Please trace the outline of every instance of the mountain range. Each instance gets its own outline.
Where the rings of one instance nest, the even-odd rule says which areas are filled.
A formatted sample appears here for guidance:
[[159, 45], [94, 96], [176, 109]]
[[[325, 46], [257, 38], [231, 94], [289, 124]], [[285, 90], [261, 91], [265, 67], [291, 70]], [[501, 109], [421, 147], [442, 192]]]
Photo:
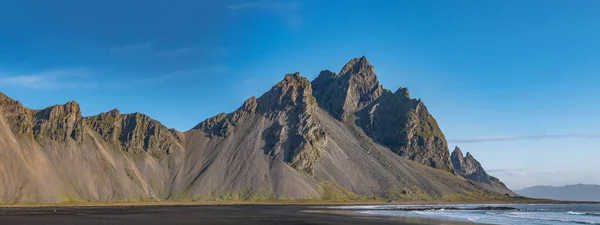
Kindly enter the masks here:
[[559, 200], [576, 201], [595, 201], [600, 202], [600, 185], [588, 184], [578, 184], [574, 185], [566, 185], [561, 187], [547, 186], [536, 186], [530, 187], [514, 191], [520, 195], [533, 198], [538, 198]]
[[516, 195], [496, 178], [489, 176], [471, 154], [464, 155], [457, 146], [451, 157], [446, 140], [440, 128], [421, 100], [411, 98], [408, 89], [400, 88], [394, 92], [386, 89], [378, 82], [374, 69], [366, 57], [351, 59], [338, 74], [325, 69], [312, 82], [297, 73], [287, 74], [282, 80], [261, 96], [248, 98], [235, 112], [221, 113], [202, 122], [184, 133], [170, 128], [141, 113], [123, 114], [116, 109], [95, 116], [83, 117], [78, 103], [73, 101], [39, 110], [30, 109], [5, 95], [0, 93], [0, 203], [61, 202], [85, 201], [92, 202], [188, 200], [322, 199], [331, 200], [382, 198], [397, 200], [431, 200], [436, 199], [455, 200], [507, 198]]

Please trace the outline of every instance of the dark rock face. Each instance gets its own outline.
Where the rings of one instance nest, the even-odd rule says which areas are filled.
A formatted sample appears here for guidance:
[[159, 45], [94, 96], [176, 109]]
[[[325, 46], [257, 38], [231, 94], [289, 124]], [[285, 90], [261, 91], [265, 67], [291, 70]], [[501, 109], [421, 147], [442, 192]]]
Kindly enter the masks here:
[[12, 100], [3, 94], [0, 94], [0, 106], [3, 113], [7, 116], [8, 122], [11, 126], [11, 130], [18, 135], [27, 134], [32, 136], [37, 140], [41, 141], [44, 140], [65, 141], [69, 140], [80, 141], [83, 139], [83, 120], [79, 105], [74, 101], [61, 105], [57, 105], [46, 108], [42, 110], [32, 110], [24, 107], [20, 102]]
[[79, 106], [80, 105], [73, 101], [67, 103], [64, 105], [57, 105], [38, 111], [33, 114], [34, 121], [33, 134], [37, 139], [47, 138], [58, 141], [65, 141], [70, 138], [77, 141], [83, 140], [83, 120]]
[[322, 73], [313, 81], [315, 86], [314, 88], [315, 96], [320, 106], [327, 110], [333, 116], [337, 119], [344, 121], [353, 121], [354, 113], [359, 110], [368, 105], [379, 97], [383, 92], [383, 87], [380, 85], [374, 72], [374, 68], [364, 56], [360, 58], [353, 59], [344, 66], [339, 75], [336, 75], [329, 72]]
[[434, 118], [429, 113], [424, 104], [419, 100], [411, 99], [407, 88], [400, 88], [394, 93], [385, 89], [380, 85], [374, 72], [374, 68], [365, 57], [353, 59], [344, 66], [338, 76], [329, 71], [323, 71], [313, 82], [313, 91], [320, 106], [326, 110], [337, 119], [350, 123], [354, 123], [375, 141], [389, 148], [397, 154], [425, 165], [451, 172], [453, 171], [445, 138]]
[[487, 174], [479, 162], [469, 153], [466, 154], [466, 157], [464, 157], [462, 152], [459, 147], [455, 147], [455, 149], [451, 155], [452, 164], [457, 174], [469, 180], [477, 182], [481, 182], [490, 184], [493, 182], [499, 182], [498, 179]]
[[313, 119], [312, 115], [317, 106], [315, 98], [312, 94], [311, 82], [297, 73], [285, 75], [285, 78], [257, 100], [259, 113], [263, 114], [274, 119], [275, 123], [271, 127], [271, 131], [279, 135], [272, 136], [268, 141], [272, 143], [266, 151], [273, 155], [283, 152], [285, 161], [292, 167], [298, 170], [314, 175], [314, 165], [322, 157], [322, 149], [326, 140], [325, 132]]
[[389, 148], [396, 153], [402, 156], [425, 165], [448, 171], [453, 171], [449, 158], [449, 153], [446, 140], [436, 121], [428, 111], [424, 104], [420, 100], [410, 99], [407, 88], [401, 88], [392, 94], [387, 92], [375, 102], [361, 111], [357, 113], [358, 117], [356, 123], [372, 138], [376, 141]]
[[0, 111], [4, 114], [7, 119], [8, 123], [11, 127], [12, 132], [17, 135], [24, 135], [22, 134], [32, 135], [33, 124], [32, 123], [32, 110], [25, 107], [18, 101], [12, 99], [1, 93], [0, 94]]
[[117, 109], [95, 116], [85, 118], [87, 124], [93, 131], [97, 132], [104, 141], [114, 144], [124, 151], [134, 154], [143, 152], [147, 152], [155, 157], [159, 157], [169, 154], [176, 149], [180, 142], [178, 132], [174, 130], [170, 130], [160, 123], [143, 114], [138, 113], [128, 114], [121, 114]]
[[306, 172], [314, 175], [314, 165], [321, 157], [323, 147], [326, 141], [325, 131], [313, 120], [312, 114], [318, 106], [312, 93], [311, 82], [297, 73], [286, 75], [283, 80], [259, 98], [251, 97], [235, 112], [228, 114], [223, 113], [208, 119], [198, 125], [193, 129], [199, 129], [212, 136], [226, 137], [241, 123], [249, 117], [256, 116], [264, 116], [273, 122], [266, 131], [264, 135], [265, 145], [265, 154], [272, 156], [283, 154], [284, 161], [297, 170]]
[[336, 80], [337, 76], [338, 77], [336, 73], [328, 70], [324, 70], [320, 72], [320, 73], [311, 83], [312, 88], [313, 90], [313, 94], [316, 98], [320, 98], [323, 97], [324, 93], [332, 82]]

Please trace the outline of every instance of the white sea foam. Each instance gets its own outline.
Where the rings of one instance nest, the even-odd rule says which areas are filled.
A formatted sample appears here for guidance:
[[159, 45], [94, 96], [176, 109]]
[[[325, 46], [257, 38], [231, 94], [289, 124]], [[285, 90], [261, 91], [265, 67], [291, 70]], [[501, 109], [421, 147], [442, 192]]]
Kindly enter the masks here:
[[[344, 207], [347, 209], [355, 209], [359, 213], [364, 213], [374, 215], [424, 218], [470, 222], [504, 225], [511, 225], [515, 224], [526, 225], [562, 225], [587, 224], [600, 225], [600, 205], [564, 205], [524, 204], [522, 205], [501, 205], [503, 206], [520, 208], [522, 210], [516, 211], [488, 210], [467, 210], [489, 205], [392, 205], [370, 206], [360, 206]], [[446, 210], [419, 210], [427, 207], [444, 208]], [[449, 208], [458, 208], [464, 210], [452, 210]], [[418, 210], [410, 211], [411, 208]], [[403, 210], [393, 210], [401, 208]]]

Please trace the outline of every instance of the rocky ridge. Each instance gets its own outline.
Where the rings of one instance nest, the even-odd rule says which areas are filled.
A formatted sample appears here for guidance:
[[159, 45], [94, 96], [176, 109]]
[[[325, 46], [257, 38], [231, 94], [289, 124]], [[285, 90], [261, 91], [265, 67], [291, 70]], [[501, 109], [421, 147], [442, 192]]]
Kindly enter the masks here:
[[320, 106], [326, 110], [334, 117], [340, 120], [356, 124], [375, 141], [389, 148], [399, 155], [422, 164], [447, 171], [453, 172], [446, 140], [436, 121], [428, 111], [422, 101], [410, 98], [407, 88], [399, 88], [394, 94], [380, 85], [375, 74], [374, 68], [364, 56], [353, 59], [346, 64], [338, 75], [329, 71], [322, 71], [318, 77], [313, 81], [313, 91]]
[[285, 75], [284, 79], [258, 99], [253, 97], [245, 101], [239, 109], [229, 114], [222, 113], [214, 117], [208, 119], [197, 125], [194, 129], [199, 129], [211, 135], [226, 137], [234, 130], [236, 126], [247, 118], [257, 114], [268, 118], [274, 122], [268, 127], [266, 133], [265, 154], [272, 156], [283, 153], [285, 161], [293, 168], [313, 174], [313, 165], [321, 156], [321, 149], [326, 141], [325, 133], [314, 120], [312, 115], [317, 106], [316, 101], [312, 94], [311, 82], [297, 73]]
[[38, 110], [28, 109], [18, 102], [0, 93], [0, 157], [8, 159], [0, 168], [0, 202], [128, 201], [191, 200], [219, 199], [223, 200], [267, 198], [284, 199], [312, 198], [329, 199], [356, 199], [371, 196], [401, 200], [500, 197], [513, 193], [504, 186], [497, 186], [494, 179], [469, 182], [452, 174], [471, 170], [452, 166], [444, 137], [437, 123], [420, 100], [411, 99], [407, 88], [401, 88], [394, 92], [384, 89], [377, 80], [373, 66], [364, 57], [350, 60], [338, 74], [325, 70], [312, 82], [297, 73], [290, 74], [261, 96], [248, 98], [235, 112], [221, 114], [207, 119], [188, 131], [178, 132], [141, 113], [121, 114], [117, 109], [94, 116], [82, 117], [78, 103], [71, 102]]
[[501, 183], [500, 180], [494, 177], [487, 174], [484, 169], [479, 162], [475, 159], [471, 153], [467, 152], [466, 156], [464, 156], [460, 148], [457, 145], [451, 155], [452, 164], [457, 174], [467, 179], [472, 181], [485, 183], [489, 184], [496, 183]]
[[122, 114], [116, 109], [95, 116], [86, 117], [85, 122], [88, 127], [99, 135], [105, 142], [109, 143], [126, 152], [134, 154], [144, 152], [150, 153], [153, 156], [158, 157], [170, 154], [171, 152], [181, 148], [182, 138], [182, 134], [173, 129], [169, 129], [157, 121], [152, 119], [146, 115], [140, 113]]

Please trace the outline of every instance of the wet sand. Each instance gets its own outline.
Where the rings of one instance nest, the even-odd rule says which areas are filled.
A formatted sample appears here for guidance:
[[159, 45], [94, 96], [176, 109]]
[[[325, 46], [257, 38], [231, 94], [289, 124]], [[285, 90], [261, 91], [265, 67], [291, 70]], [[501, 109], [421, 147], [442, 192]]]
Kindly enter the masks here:
[[461, 224], [457, 223], [386, 217], [380, 217], [362, 216], [345, 212], [327, 210], [325, 206], [289, 205], [217, 205], [213, 206], [203, 205], [201, 206], [116, 206], [94, 207], [33, 207], [11, 208], [0, 208], [0, 225], [35, 225], [39, 224], [82, 225], [86, 224], [95, 225], [132, 225], [195, 224], [253, 224], [257, 225], [278, 224], [320, 224], [327, 225], [378, 224], [382, 225], [393, 224], [413, 225], [422, 224]]

